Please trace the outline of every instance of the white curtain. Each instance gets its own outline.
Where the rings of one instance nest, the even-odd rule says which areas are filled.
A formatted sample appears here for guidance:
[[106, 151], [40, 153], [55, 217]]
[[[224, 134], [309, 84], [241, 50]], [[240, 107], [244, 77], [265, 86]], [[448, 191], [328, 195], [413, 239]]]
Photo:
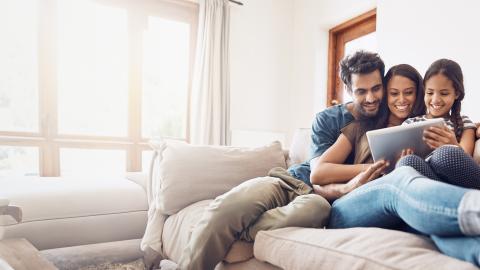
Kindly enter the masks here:
[[199, 0], [199, 18], [196, 49], [196, 57], [193, 76], [190, 124], [190, 138], [192, 143], [197, 144], [226, 145], [230, 143], [229, 113], [230, 109], [229, 78], [229, 44], [230, 8], [228, 0]]

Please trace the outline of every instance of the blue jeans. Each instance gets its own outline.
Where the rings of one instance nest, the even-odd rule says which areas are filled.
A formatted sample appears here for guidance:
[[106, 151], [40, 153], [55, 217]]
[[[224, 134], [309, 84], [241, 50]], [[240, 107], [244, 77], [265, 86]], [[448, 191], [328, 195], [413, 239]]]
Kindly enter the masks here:
[[376, 227], [396, 229], [405, 224], [417, 232], [425, 235], [429, 235], [437, 246], [444, 254], [463, 260], [468, 261], [478, 266], [480, 265], [480, 237], [474, 236], [464, 236], [458, 219], [459, 215], [458, 208], [463, 197], [470, 189], [459, 187], [429, 179], [422, 175], [412, 168], [404, 166], [396, 169], [387, 175], [362, 186], [334, 202], [332, 206], [329, 224], [329, 228], [370, 227]]

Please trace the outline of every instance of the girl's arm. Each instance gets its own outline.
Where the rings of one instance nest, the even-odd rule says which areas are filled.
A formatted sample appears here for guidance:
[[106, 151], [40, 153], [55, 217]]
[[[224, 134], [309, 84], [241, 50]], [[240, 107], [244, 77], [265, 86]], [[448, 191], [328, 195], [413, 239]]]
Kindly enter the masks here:
[[352, 151], [352, 146], [350, 142], [344, 134], [341, 134], [335, 143], [320, 156], [310, 162], [311, 168], [310, 182], [315, 185], [326, 185], [336, 183], [344, 183], [353, 178], [366, 169], [370, 164], [361, 164], [351, 165], [343, 164]]
[[464, 131], [463, 129], [462, 135], [460, 139], [459, 145], [462, 147], [465, 152], [471, 156], [473, 156], [473, 153], [475, 145], [475, 130], [473, 129], [465, 129]]

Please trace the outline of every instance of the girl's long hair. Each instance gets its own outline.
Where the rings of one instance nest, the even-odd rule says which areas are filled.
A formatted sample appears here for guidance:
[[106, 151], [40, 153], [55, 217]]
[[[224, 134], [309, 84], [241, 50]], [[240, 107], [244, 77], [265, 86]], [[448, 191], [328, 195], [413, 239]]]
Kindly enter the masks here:
[[445, 59], [439, 59], [431, 64], [426, 73], [424, 77], [424, 84], [434, 75], [441, 74], [448, 78], [452, 83], [455, 90], [456, 95], [458, 96], [454, 102], [451, 108], [450, 119], [454, 126], [454, 130], [457, 140], [461, 137], [463, 130], [463, 123], [462, 118], [460, 114], [461, 110], [461, 102], [465, 95], [465, 91], [463, 81], [463, 75], [462, 70], [459, 64], [453, 60]]

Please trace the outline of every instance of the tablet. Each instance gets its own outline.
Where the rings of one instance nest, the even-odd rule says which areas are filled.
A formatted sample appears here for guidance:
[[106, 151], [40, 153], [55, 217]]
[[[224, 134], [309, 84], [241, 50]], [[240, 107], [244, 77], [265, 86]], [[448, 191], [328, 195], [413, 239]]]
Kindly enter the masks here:
[[384, 171], [389, 172], [393, 170], [395, 166], [394, 162], [397, 160], [403, 149], [409, 148], [413, 149], [414, 154], [424, 158], [433, 151], [423, 140], [423, 132], [426, 128], [434, 126], [442, 127], [444, 124], [443, 118], [436, 118], [410, 124], [369, 131], [366, 134], [371, 152], [373, 158], [375, 162], [382, 159], [389, 161], [391, 165]]

